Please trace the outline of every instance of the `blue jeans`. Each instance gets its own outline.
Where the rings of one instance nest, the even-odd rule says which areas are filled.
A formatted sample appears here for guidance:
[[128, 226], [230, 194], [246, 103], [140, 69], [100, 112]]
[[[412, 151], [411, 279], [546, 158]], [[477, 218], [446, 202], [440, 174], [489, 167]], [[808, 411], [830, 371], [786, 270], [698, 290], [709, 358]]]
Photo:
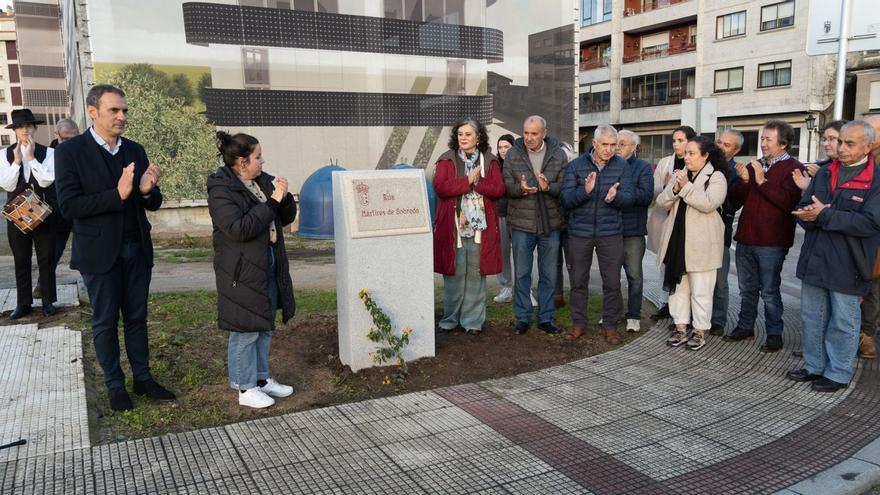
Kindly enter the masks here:
[[537, 246], [539, 279], [537, 300], [539, 305], [538, 322], [545, 323], [552, 322], [555, 312], [555, 306], [553, 298], [556, 284], [557, 264], [560, 241], [560, 233], [557, 229], [546, 235], [540, 236], [515, 229], [511, 229], [514, 261], [515, 280], [514, 315], [517, 321], [530, 323], [534, 309], [531, 304], [530, 291], [532, 276], [532, 268], [535, 250]]
[[809, 373], [820, 375], [839, 383], [849, 383], [852, 377], [855, 358], [859, 345], [859, 339], [861, 314], [859, 297], [845, 294], [814, 286], [803, 282], [801, 290], [801, 314], [803, 338], [804, 367]]
[[728, 280], [730, 268], [730, 247], [726, 247], [723, 252], [722, 266], [718, 269], [713, 297], [713, 308], [711, 320], [711, 325], [719, 325], [722, 329], [726, 326], [729, 306], [729, 287]]
[[627, 279], [628, 287], [628, 295], [626, 317], [628, 319], [641, 319], [641, 310], [643, 294], [643, 259], [646, 248], [646, 241], [645, 236], [632, 236], [623, 238], [623, 268]]
[[[257, 332], [240, 332], [230, 331], [228, 341], [228, 376], [230, 387], [239, 390], [246, 390], [257, 386], [257, 381], [266, 380], [270, 377], [268, 359], [273, 331]], [[271, 245], [267, 254], [269, 262], [268, 271], [268, 284], [267, 291], [274, 313], [277, 309], [278, 295], [275, 257]]]
[[751, 246], [739, 243], [736, 249], [736, 262], [741, 300], [741, 305], [738, 326], [745, 329], [753, 329], [757, 315], [757, 309], [759, 294], [764, 303], [766, 335], [783, 335], [783, 305], [780, 291], [782, 266], [789, 248], [779, 247]]

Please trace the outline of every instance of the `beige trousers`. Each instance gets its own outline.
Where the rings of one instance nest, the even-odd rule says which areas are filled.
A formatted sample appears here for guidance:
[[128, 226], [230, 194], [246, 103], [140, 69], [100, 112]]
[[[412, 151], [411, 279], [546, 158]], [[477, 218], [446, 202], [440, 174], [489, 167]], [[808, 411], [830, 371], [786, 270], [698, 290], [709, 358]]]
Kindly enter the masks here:
[[696, 330], [708, 330], [711, 326], [711, 322], [713, 299], [717, 270], [699, 272], [691, 272], [684, 274], [681, 281], [677, 286], [674, 293], [669, 295], [669, 310], [675, 324], [691, 324]]

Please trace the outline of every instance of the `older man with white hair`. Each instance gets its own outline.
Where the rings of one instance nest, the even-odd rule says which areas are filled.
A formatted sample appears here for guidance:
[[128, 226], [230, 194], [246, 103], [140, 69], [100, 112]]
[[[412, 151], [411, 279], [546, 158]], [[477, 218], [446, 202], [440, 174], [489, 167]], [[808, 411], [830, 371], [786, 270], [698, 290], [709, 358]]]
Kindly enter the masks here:
[[843, 126], [839, 138], [838, 158], [818, 171], [793, 215], [806, 232], [804, 243], [798, 260], [797, 277], [802, 280], [801, 299], [801, 314], [804, 367], [788, 372], [787, 377], [796, 381], [812, 381], [813, 391], [833, 392], [846, 387], [852, 377], [854, 361], [859, 344], [859, 332], [861, 324], [860, 298], [869, 292], [872, 280], [872, 267], [880, 239], [880, 171], [870, 153], [875, 139], [875, 132], [871, 125], [863, 121], [853, 121]]
[[642, 267], [646, 246], [648, 208], [653, 201], [654, 180], [652, 167], [649, 163], [637, 157], [636, 150], [639, 144], [639, 136], [635, 133], [625, 129], [618, 132], [617, 155], [627, 161], [633, 181], [633, 201], [631, 206], [622, 211], [623, 229], [623, 249], [624, 253], [623, 268], [627, 279], [628, 293], [626, 315], [626, 328], [628, 332], [638, 332], [640, 328], [641, 310], [643, 295], [643, 280]]
[[602, 327], [606, 341], [613, 345], [620, 344], [622, 340], [616, 325], [623, 314], [623, 303], [620, 281], [620, 274], [623, 261], [623, 210], [631, 206], [633, 201], [633, 182], [628, 162], [616, 154], [618, 133], [611, 125], [600, 125], [595, 129], [592, 150], [569, 163], [566, 169], [560, 200], [568, 215], [568, 245], [571, 258], [568, 262], [571, 287], [571, 301], [572, 327], [568, 334], [570, 338], [577, 339], [586, 333], [589, 277], [594, 249], [597, 255], [603, 290]]
[[539, 277], [538, 290], [538, 327], [546, 333], [557, 334], [562, 330], [553, 322], [555, 314], [554, 291], [556, 284], [556, 270], [560, 241], [560, 231], [564, 224], [563, 212], [558, 199], [562, 185], [564, 168], [569, 161], [558, 140], [548, 135], [545, 119], [534, 114], [524, 121], [522, 138], [517, 139], [509, 151], [503, 167], [503, 173], [508, 199], [508, 222], [511, 232], [515, 277], [514, 315], [516, 320], [513, 333], [519, 335], [528, 331], [534, 311], [530, 295], [534, 254], [537, 248]]

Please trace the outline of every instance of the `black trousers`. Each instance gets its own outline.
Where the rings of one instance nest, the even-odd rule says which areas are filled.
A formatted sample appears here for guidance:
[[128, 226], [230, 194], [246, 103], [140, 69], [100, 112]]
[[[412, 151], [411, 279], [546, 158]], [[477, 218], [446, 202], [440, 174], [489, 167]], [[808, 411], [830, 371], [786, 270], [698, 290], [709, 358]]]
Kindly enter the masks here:
[[33, 304], [32, 289], [32, 256], [35, 250], [39, 272], [39, 280], [43, 304], [53, 303], [57, 300], [55, 270], [55, 247], [54, 222], [50, 215], [46, 221], [29, 234], [22, 233], [13, 223], [7, 221], [7, 235], [14, 260], [17, 294], [17, 306]]
[[622, 235], [593, 238], [584, 238], [576, 236], [568, 236], [568, 249], [571, 256], [567, 258], [571, 287], [571, 296], [570, 305], [573, 324], [586, 327], [588, 321], [587, 317], [589, 281], [594, 249], [597, 256], [603, 291], [602, 322], [603, 329], [615, 329], [624, 311], [621, 287], [621, 271], [623, 263], [623, 239]]
[[105, 383], [108, 389], [125, 388], [125, 376], [120, 365], [120, 351], [117, 322], [121, 311], [123, 323], [126, 353], [135, 380], [142, 381], [150, 379], [147, 322], [147, 308], [149, 288], [151, 277], [151, 268], [143, 258], [139, 242], [123, 241], [121, 252], [110, 270], [106, 273], [96, 274], [81, 273], [88, 292], [93, 310], [92, 323], [93, 341], [97, 358], [103, 370]]

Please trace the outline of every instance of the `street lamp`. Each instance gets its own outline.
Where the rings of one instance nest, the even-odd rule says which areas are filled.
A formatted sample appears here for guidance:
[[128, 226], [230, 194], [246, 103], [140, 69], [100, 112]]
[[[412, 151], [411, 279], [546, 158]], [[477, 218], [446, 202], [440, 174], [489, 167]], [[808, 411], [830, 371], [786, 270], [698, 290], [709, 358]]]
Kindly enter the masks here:
[[812, 113], [808, 113], [805, 120], [806, 128], [808, 132], [807, 154], [806, 161], [810, 163], [811, 143], [812, 134], [815, 127], [816, 117]]

